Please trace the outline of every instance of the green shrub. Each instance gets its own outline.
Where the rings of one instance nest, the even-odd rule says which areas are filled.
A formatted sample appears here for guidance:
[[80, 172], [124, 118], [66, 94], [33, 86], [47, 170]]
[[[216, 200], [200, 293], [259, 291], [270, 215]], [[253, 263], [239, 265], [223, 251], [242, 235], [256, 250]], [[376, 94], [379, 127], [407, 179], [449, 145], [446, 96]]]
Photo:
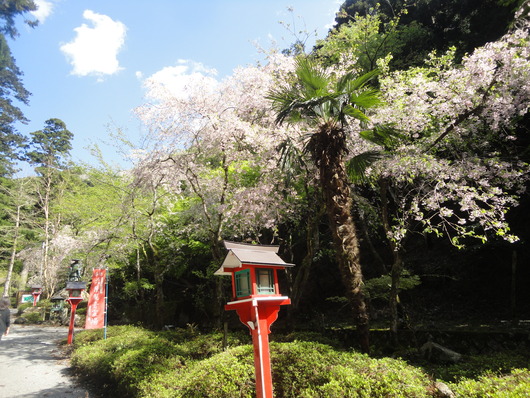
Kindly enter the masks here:
[[275, 335], [271, 335], [271, 340], [277, 342], [287, 342], [302, 341], [315, 342], [327, 345], [338, 348], [343, 347], [343, 344], [339, 340], [322, 335], [321, 333], [309, 331], [298, 331], [285, 334]]
[[294, 342], [281, 344], [271, 344], [272, 367], [275, 392], [277, 397], [374, 397], [429, 397], [428, 388], [430, 384], [429, 377], [418, 369], [408, 365], [404, 361], [387, 358], [381, 359], [375, 359], [358, 353], [336, 351], [332, 347], [316, 343], [306, 342]]
[[527, 369], [514, 369], [509, 375], [494, 375], [492, 374], [481, 376], [478, 380], [464, 379], [457, 383], [450, 385], [451, 389], [460, 397], [473, 398], [525, 398], [529, 396], [530, 388], [530, 371]]
[[33, 303], [26, 302], [26, 303], [19, 304], [17, 308], [17, 315], [20, 316], [22, 315], [25, 310], [33, 306]]
[[39, 308], [35, 306], [35, 309], [31, 308], [33, 309], [28, 310], [21, 315], [21, 317], [25, 319], [26, 323], [35, 324], [39, 324], [43, 322], [43, 314]]
[[159, 337], [155, 337], [145, 344], [130, 348], [127, 352], [120, 356], [119, 361], [115, 361], [112, 368], [112, 378], [117, 381], [122, 389], [131, 393], [136, 392], [144, 379], [148, 379], [154, 374], [166, 372], [173, 372], [183, 366], [185, 359], [178, 354], [179, 350], [176, 346], [169, 344], [167, 340]]
[[[251, 345], [237, 346], [222, 352], [222, 333], [204, 334], [179, 330], [160, 334], [129, 326], [109, 329], [107, 340], [101, 340], [101, 331], [86, 331], [78, 334], [71, 364], [82, 374], [99, 384], [113, 386], [114, 390], [127, 396], [157, 398], [181, 397], [192, 398], [246, 398], [255, 396], [255, 383], [253, 359], [253, 349]], [[339, 351], [328, 345], [305, 341], [294, 341], [286, 343], [271, 343], [271, 355], [274, 389], [276, 398], [321, 397], [429, 397], [430, 379], [420, 370], [408, 365], [404, 361], [391, 359], [375, 359], [358, 353]], [[228, 340], [232, 346], [243, 340], [249, 341], [249, 336], [241, 334], [241, 339], [237, 337]]]
[[137, 327], [127, 326], [109, 331], [107, 340], [100, 340], [90, 343], [89, 338], [93, 338], [98, 333], [79, 333], [76, 343], [76, 348], [71, 357], [71, 363], [84, 376], [89, 377], [98, 384], [111, 384], [115, 386], [124, 386], [128, 389], [128, 380], [117, 379], [115, 373], [116, 368], [120, 369], [118, 364], [122, 363], [123, 359], [128, 357], [130, 351], [143, 346], [148, 346], [150, 341], [155, 335], [154, 333]]
[[140, 397], [159, 398], [179, 397], [192, 398], [208, 397], [223, 398], [250, 398], [255, 396], [255, 391], [253, 357], [253, 346], [242, 346], [233, 348], [203, 360], [192, 362], [187, 368], [181, 369], [180, 373], [168, 371], [154, 375], [151, 379], [145, 381], [141, 387]]
[[486, 374], [509, 373], [512, 369], [529, 367], [530, 361], [524, 352], [501, 352], [483, 355], [477, 355], [468, 357], [463, 361], [452, 365], [434, 368], [431, 373], [437, 378], [449, 382], [453, 382], [463, 378], [474, 379]]

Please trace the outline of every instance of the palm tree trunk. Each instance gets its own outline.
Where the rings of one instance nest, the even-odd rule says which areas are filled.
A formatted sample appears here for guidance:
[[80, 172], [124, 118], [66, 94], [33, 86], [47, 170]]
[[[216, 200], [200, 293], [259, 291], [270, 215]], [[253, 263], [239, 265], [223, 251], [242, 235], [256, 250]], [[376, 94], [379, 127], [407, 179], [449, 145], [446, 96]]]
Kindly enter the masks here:
[[[335, 139], [333, 145], [317, 145], [317, 148], [326, 148], [319, 153], [314, 151], [315, 161], [319, 167], [320, 181], [325, 200], [329, 224], [332, 234], [342, 281], [346, 289], [346, 293], [352, 307], [354, 319], [357, 328], [360, 346], [363, 352], [369, 353], [369, 317], [362, 287], [363, 283], [363, 278], [360, 260], [360, 252], [358, 236], [352, 215], [352, 198], [343, 159], [345, 140], [342, 145]], [[336, 131], [330, 131], [325, 134], [320, 133], [321, 144], [329, 143], [329, 137], [338, 135]]]

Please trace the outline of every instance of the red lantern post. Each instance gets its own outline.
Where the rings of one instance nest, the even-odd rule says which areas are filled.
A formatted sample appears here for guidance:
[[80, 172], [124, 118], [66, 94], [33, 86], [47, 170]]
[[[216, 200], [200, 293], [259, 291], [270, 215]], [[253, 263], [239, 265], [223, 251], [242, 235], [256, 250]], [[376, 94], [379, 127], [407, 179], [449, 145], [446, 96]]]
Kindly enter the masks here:
[[66, 301], [70, 304], [71, 308], [71, 312], [68, 335], [67, 344], [72, 344], [73, 340], [73, 336], [75, 319], [75, 315], [78, 304], [82, 301], [82, 291], [86, 288], [86, 284], [83, 282], [68, 282], [66, 288], [69, 293], [69, 297]]
[[40, 295], [41, 295], [42, 291], [42, 286], [38, 285], [33, 285], [32, 287], [31, 285], [33, 300], [33, 304], [34, 308], [36, 306]]
[[230, 275], [232, 279], [232, 290], [234, 301], [227, 303], [224, 310], [235, 310], [241, 322], [250, 329], [254, 348], [254, 359], [256, 379], [256, 388], [257, 398], [273, 398], [272, 378], [268, 337], [271, 325], [278, 317], [280, 306], [290, 304], [290, 298], [280, 295], [277, 275], [277, 271], [294, 266], [284, 262], [277, 254], [279, 246], [251, 245], [224, 241], [228, 253], [220, 269], [215, 272], [216, 275]]

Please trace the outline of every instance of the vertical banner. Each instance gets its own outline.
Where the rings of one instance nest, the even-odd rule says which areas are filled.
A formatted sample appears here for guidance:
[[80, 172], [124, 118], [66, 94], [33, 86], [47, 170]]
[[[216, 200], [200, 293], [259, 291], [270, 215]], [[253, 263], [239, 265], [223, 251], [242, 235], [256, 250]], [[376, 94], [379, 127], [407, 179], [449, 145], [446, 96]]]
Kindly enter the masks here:
[[94, 269], [90, 289], [86, 318], [85, 329], [96, 329], [104, 327], [105, 309], [105, 296], [106, 292], [105, 285], [106, 269]]

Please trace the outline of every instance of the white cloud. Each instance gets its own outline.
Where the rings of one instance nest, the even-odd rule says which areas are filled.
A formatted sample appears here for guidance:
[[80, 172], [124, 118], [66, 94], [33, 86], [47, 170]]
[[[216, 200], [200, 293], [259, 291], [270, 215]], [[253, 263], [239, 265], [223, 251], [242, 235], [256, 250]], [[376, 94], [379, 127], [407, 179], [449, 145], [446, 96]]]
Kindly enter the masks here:
[[77, 35], [74, 40], [59, 47], [73, 67], [72, 74], [79, 76], [95, 75], [98, 76], [116, 74], [121, 68], [117, 56], [125, 41], [126, 27], [122, 22], [112, 20], [109, 16], [96, 13], [90, 10], [84, 10], [83, 17], [92, 23], [94, 27], [90, 27], [84, 24], [74, 29]]
[[198, 86], [208, 90], [216, 87], [218, 82], [215, 78], [217, 71], [206, 67], [201, 63], [189, 60], [185, 60], [179, 59], [176, 66], [165, 67], [151, 76], [146, 81], [153, 83], [160, 84], [173, 95], [177, 97], [186, 97], [188, 89], [194, 86]]
[[47, 18], [51, 15], [53, 9], [53, 5], [52, 2], [44, 0], [33, 0], [37, 7], [37, 10], [31, 12], [31, 13], [39, 22], [40, 23], [44, 23]]

